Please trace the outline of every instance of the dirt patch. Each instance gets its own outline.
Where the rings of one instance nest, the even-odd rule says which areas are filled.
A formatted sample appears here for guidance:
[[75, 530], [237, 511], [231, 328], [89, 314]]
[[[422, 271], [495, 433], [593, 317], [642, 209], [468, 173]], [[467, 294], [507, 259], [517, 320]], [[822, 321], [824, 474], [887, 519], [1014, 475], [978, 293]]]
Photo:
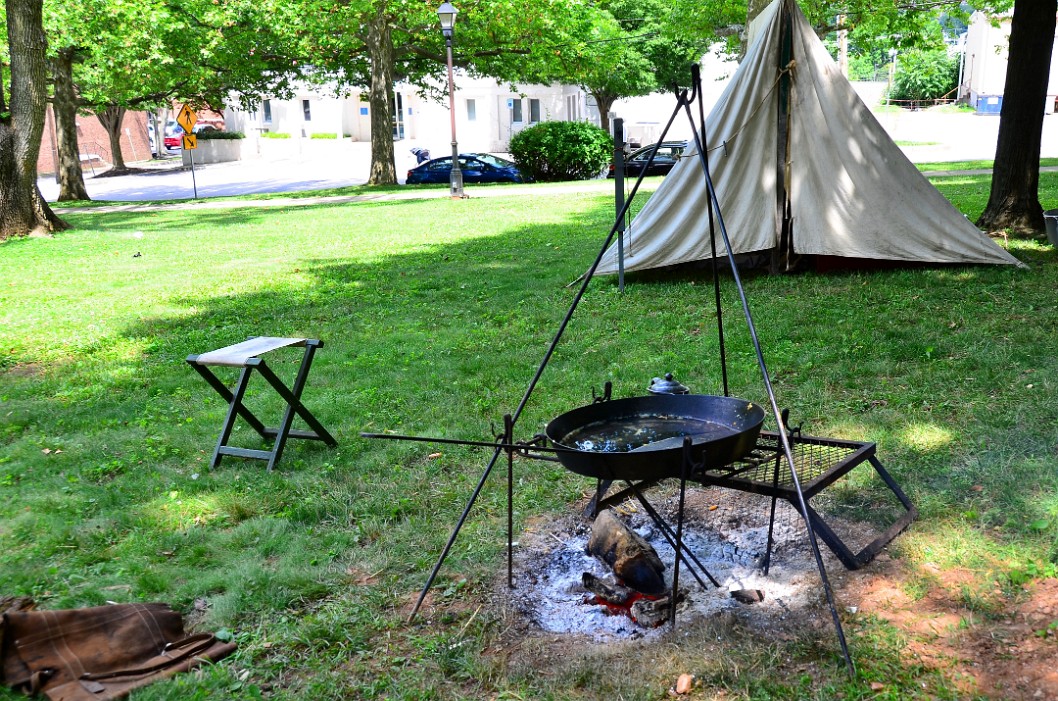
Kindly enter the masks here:
[[152, 175], [167, 171], [157, 168], [146, 168], [128, 167], [121, 170], [117, 170], [112, 168], [95, 174], [95, 178], [100, 178], [119, 177], [133, 175]]
[[0, 371], [12, 377], [23, 378], [34, 378], [42, 375], [44, 371], [44, 367], [39, 363], [30, 362], [32, 363], [17, 363], [5, 368], [0, 363]]
[[949, 670], [952, 678], [965, 680], [967, 690], [1005, 701], [1058, 699], [1058, 579], [1040, 580], [1029, 585], [1016, 600], [1010, 600], [999, 590], [992, 592], [991, 611], [986, 614], [972, 609], [966, 602], [966, 591], [972, 588], [975, 574], [964, 570], [928, 568], [928, 588], [921, 597], [907, 595], [909, 580], [922, 581], [921, 575], [910, 572], [905, 564], [882, 556], [863, 578], [850, 578], [841, 594], [848, 601], [858, 601], [860, 615], [872, 614], [894, 626], [908, 638], [907, 654], [932, 667]]

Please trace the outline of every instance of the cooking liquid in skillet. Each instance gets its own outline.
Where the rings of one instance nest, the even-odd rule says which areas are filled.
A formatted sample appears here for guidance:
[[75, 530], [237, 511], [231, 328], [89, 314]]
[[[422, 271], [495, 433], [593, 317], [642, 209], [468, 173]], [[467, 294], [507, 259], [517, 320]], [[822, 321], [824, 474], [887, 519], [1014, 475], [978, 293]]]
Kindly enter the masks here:
[[697, 444], [720, 438], [733, 433], [732, 428], [719, 423], [684, 417], [633, 416], [591, 423], [570, 432], [561, 440], [560, 444], [591, 452], [628, 452], [661, 440], [691, 435]]

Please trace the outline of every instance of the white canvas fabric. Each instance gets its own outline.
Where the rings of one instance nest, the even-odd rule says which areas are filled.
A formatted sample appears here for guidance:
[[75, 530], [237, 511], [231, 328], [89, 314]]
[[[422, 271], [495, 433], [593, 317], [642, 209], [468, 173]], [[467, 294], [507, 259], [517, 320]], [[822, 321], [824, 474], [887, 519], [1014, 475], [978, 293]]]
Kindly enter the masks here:
[[[750, 26], [751, 45], [744, 60], [706, 120], [711, 173], [734, 254], [765, 251], [778, 246], [783, 198], [782, 183], [786, 179], [792, 208], [794, 253], [906, 262], [1022, 264], [974, 226], [941, 195], [895, 145], [841, 73], [793, 0], [774, 0]], [[625, 271], [637, 271], [712, 258], [705, 180], [694, 145], [665, 179], [624, 233]], [[790, 106], [787, 175], [781, 178], [777, 161], [781, 34], [784, 4], [791, 14], [792, 50]], [[605, 254], [595, 274], [610, 274], [618, 272], [616, 243]], [[717, 255], [727, 255], [718, 230]]]

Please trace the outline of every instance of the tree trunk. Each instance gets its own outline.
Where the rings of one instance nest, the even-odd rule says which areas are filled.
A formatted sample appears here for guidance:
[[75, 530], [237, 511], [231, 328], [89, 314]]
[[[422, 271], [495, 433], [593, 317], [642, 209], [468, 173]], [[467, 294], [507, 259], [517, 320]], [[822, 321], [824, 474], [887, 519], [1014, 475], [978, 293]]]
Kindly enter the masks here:
[[395, 54], [388, 19], [381, 8], [368, 24], [367, 30], [371, 70], [369, 101], [372, 157], [368, 184], [397, 184], [390, 107], [390, 96], [393, 90], [393, 77]]
[[67, 228], [66, 224], [55, 216], [37, 188], [37, 161], [43, 132], [46, 101], [46, 58], [47, 44], [42, 23], [42, 0], [6, 0], [7, 33], [10, 57], [10, 105], [5, 105], [0, 90], [0, 240], [13, 236], [31, 234], [43, 234]]
[[745, 27], [742, 31], [740, 44], [739, 59], [744, 58], [748, 49], [747, 40], [748, 29], [752, 21], [758, 16], [770, 5], [772, 0], [747, 0], [747, 18]]
[[113, 172], [120, 173], [127, 172], [128, 168], [124, 161], [120, 143], [121, 127], [126, 111], [125, 107], [110, 105], [95, 115], [108, 134], [113, 168]]
[[617, 96], [611, 93], [605, 92], [591, 92], [591, 93], [597, 104], [600, 116], [600, 127], [611, 134], [609, 115]]
[[746, 26], [748, 27], [752, 20], [756, 18], [764, 9], [770, 5], [772, 0], [748, 0], [747, 5], [747, 21]]
[[1058, 0], [1016, 0], [1014, 8], [1009, 45], [1007, 70], [990, 195], [987, 205], [976, 225], [987, 231], [1010, 230], [1022, 233], [1044, 232], [1044, 218], [1038, 195], [1040, 155], [1045, 102], [1058, 5]]
[[75, 51], [71, 46], [59, 51], [51, 61], [54, 86], [53, 109], [56, 128], [56, 142], [58, 156], [56, 166], [60, 188], [58, 201], [74, 201], [90, 199], [85, 186], [79, 155], [76, 121], [77, 100], [72, 78], [72, 68]]

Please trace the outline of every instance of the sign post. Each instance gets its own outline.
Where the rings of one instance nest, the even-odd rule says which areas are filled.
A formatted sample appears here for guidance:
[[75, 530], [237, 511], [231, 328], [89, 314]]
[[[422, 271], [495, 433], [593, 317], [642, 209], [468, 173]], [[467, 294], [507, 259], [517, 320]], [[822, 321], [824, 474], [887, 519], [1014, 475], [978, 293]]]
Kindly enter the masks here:
[[188, 151], [191, 164], [191, 170], [193, 185], [194, 199], [197, 199], [197, 184], [195, 180], [194, 169], [194, 159], [193, 155], [194, 149], [197, 149], [197, 137], [193, 132], [194, 125], [197, 121], [197, 115], [195, 111], [190, 108], [188, 104], [184, 104], [181, 108], [176, 119], [178, 123], [184, 132], [182, 139], [182, 148]]

